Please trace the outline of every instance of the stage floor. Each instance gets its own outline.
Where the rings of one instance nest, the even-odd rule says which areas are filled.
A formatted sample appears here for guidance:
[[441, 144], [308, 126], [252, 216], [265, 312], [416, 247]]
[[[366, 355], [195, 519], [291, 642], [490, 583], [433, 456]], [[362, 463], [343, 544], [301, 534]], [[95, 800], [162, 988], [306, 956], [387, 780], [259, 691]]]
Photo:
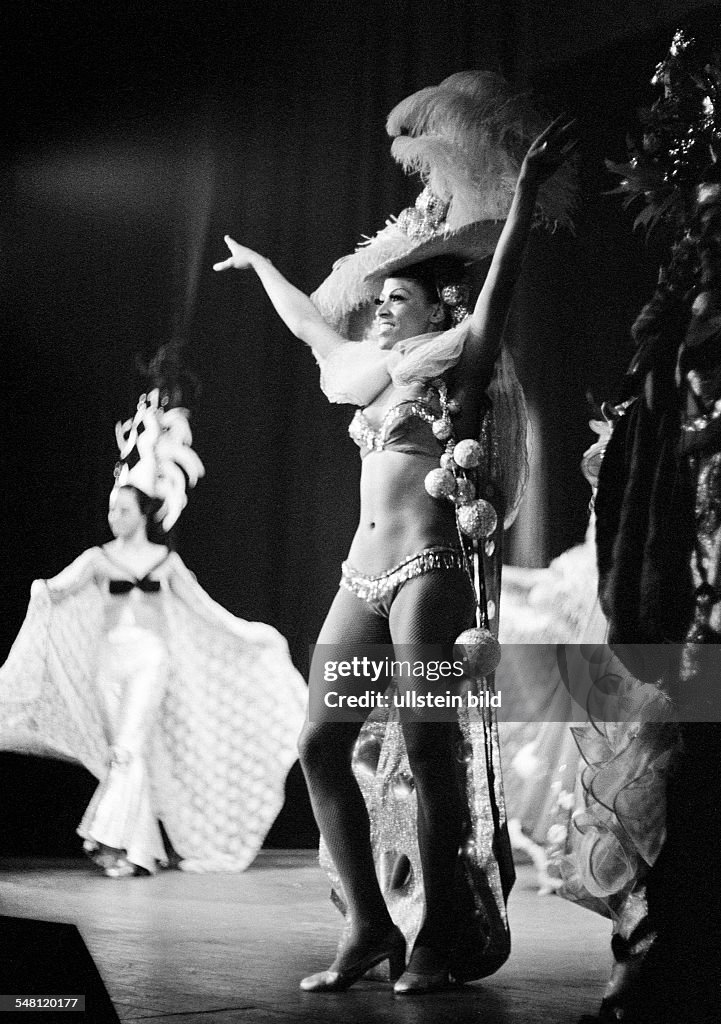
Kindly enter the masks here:
[[191, 875], [173, 871], [149, 879], [107, 880], [84, 861], [42, 862], [0, 861], [0, 911], [3, 915], [75, 923], [98, 967], [121, 1021], [149, 1024], [267, 1024], [277, 1022], [429, 1024], [476, 1021], [486, 1024], [567, 1024], [596, 1011], [609, 967], [610, 923], [557, 897], [537, 895], [532, 869], [522, 866], [509, 906], [514, 948], [509, 962], [493, 977], [457, 990], [416, 999], [393, 996], [388, 984], [360, 981], [347, 993], [321, 996], [299, 992], [298, 979], [331, 963], [341, 918], [327, 899], [328, 885], [312, 851], [264, 851], [246, 873], [238, 875]]

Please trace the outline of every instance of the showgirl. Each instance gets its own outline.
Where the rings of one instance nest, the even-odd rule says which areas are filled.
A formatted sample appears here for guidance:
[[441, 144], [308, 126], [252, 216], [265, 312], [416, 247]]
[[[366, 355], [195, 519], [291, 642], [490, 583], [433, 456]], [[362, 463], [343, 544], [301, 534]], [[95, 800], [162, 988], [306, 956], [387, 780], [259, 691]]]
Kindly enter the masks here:
[[291, 662], [285, 640], [269, 625], [239, 620], [213, 601], [165, 540], [186, 502], [186, 483], [194, 486], [204, 467], [192, 449], [187, 410], [168, 406], [157, 388], [140, 398], [135, 416], [116, 429], [120, 453], [107, 516], [114, 540], [86, 551], [53, 579], [34, 581], [26, 619], [0, 675], [0, 749], [80, 762], [100, 781], [78, 828], [85, 850], [110, 878], [149, 874], [170, 863], [188, 871], [242, 871], [252, 862], [283, 802], [285, 776], [295, 758], [295, 737], [304, 717], [306, 687]]

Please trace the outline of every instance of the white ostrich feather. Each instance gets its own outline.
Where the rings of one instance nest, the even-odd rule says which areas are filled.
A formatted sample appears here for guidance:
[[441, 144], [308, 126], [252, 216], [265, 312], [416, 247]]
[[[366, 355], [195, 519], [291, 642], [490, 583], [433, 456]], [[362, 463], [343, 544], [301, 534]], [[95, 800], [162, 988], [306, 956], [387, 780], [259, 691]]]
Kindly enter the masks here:
[[[165, 530], [169, 530], [174, 524], [187, 503], [186, 487], [193, 487], [204, 473], [203, 463], [191, 447], [192, 435], [188, 420], [188, 410], [178, 407], [167, 410], [159, 406], [159, 391], [155, 389], [140, 400], [134, 419], [116, 424], [116, 437], [122, 466], [117, 475], [117, 486], [134, 485], [152, 497], [160, 499], [163, 503], [159, 516]], [[131, 467], [126, 463], [133, 451], [137, 451], [138, 461]]]
[[[503, 77], [491, 72], [469, 71], [454, 74], [437, 86], [423, 89], [399, 103], [389, 115], [386, 128], [393, 139], [391, 153], [407, 173], [417, 173], [434, 194], [450, 204], [445, 220], [434, 235], [438, 243], [433, 252], [428, 252], [423, 238], [411, 237], [391, 218], [376, 235], [363, 241], [353, 253], [335, 262], [331, 274], [311, 297], [326, 321], [346, 337], [359, 337], [363, 334], [364, 318], [355, 312], [368, 305], [377, 293], [377, 283], [367, 279], [388, 263], [408, 257], [407, 264], [445, 250], [475, 261], [493, 252], [492, 230], [480, 230], [473, 245], [469, 235], [463, 248], [458, 233], [472, 225], [490, 224], [507, 218], [525, 151], [548, 122], [531, 106], [527, 95], [514, 93]], [[537, 207], [538, 219], [546, 225], [572, 227], [572, 214], [576, 200], [576, 174], [572, 164], [566, 163], [540, 188]]]
[[[447, 224], [454, 229], [467, 222], [466, 215], [476, 219], [507, 215], [521, 163], [528, 147], [548, 123], [532, 106], [527, 95], [514, 93], [503, 77], [491, 72], [466, 71], [452, 75], [437, 86], [421, 90], [399, 103], [388, 116], [387, 132], [395, 138], [391, 153], [408, 173], [417, 172], [436, 194], [452, 201]], [[565, 164], [539, 190], [538, 211], [544, 220], [569, 227], [576, 194], [575, 173], [571, 165]], [[486, 213], [489, 207], [502, 213]]]
[[156, 485], [156, 497], [162, 499], [163, 504], [158, 516], [164, 529], [168, 530], [176, 522], [187, 503], [186, 480], [181, 468], [173, 462], [167, 460], [159, 467]]
[[186, 475], [188, 479], [188, 484], [191, 488], [196, 485], [199, 479], [204, 473], [204, 468], [200, 459], [194, 451], [185, 444], [179, 444], [162, 436], [156, 448], [156, 458], [159, 464], [163, 465], [167, 463], [176, 464]]
[[477, 160], [449, 140], [440, 136], [404, 137], [395, 139], [392, 145], [392, 154], [408, 173], [417, 172], [433, 193], [450, 203], [445, 223], [451, 231], [478, 220], [506, 219], [510, 208], [520, 165], [501, 150], [484, 151], [484, 159]]
[[162, 423], [164, 432], [169, 433], [181, 443], [188, 444], [192, 443], [192, 435], [189, 423], [189, 411], [185, 408], [179, 406], [168, 409], [164, 408], [162, 411]]

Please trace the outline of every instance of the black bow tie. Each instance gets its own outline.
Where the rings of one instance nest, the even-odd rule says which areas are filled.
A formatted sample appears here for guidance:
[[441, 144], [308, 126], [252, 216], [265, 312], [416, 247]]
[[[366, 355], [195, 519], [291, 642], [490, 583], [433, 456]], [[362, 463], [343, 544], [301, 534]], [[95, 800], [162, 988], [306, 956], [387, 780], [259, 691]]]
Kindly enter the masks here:
[[109, 593], [113, 595], [122, 595], [131, 592], [135, 587], [146, 593], [155, 593], [160, 591], [160, 581], [144, 578], [135, 581], [120, 579], [114, 579], [109, 581]]

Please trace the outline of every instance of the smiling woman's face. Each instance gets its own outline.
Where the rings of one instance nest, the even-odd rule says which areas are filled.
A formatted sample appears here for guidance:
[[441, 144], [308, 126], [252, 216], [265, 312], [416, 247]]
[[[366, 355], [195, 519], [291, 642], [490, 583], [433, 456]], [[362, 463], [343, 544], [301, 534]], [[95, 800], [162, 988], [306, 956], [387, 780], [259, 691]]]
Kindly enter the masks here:
[[422, 285], [417, 281], [400, 277], [392, 277], [385, 280], [380, 296], [376, 300], [376, 310], [374, 324], [375, 332], [380, 349], [391, 349], [400, 341], [440, 329], [443, 323], [444, 315], [441, 303], [430, 302]]

